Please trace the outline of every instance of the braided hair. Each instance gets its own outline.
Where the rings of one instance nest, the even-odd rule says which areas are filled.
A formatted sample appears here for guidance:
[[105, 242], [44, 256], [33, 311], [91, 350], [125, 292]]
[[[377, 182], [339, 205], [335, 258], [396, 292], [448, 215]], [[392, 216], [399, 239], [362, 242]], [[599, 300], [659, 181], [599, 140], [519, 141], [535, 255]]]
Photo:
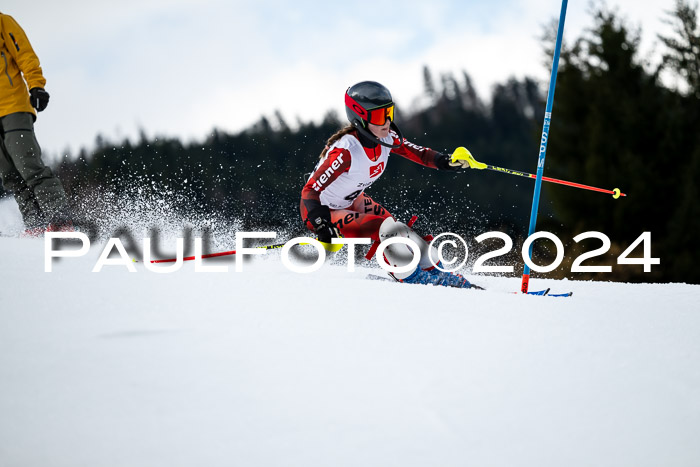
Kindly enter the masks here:
[[319, 158], [322, 159], [325, 157], [328, 150], [332, 145], [344, 136], [354, 131], [355, 127], [352, 125], [347, 125], [338, 131], [334, 134], [327, 140], [326, 145], [321, 153]]

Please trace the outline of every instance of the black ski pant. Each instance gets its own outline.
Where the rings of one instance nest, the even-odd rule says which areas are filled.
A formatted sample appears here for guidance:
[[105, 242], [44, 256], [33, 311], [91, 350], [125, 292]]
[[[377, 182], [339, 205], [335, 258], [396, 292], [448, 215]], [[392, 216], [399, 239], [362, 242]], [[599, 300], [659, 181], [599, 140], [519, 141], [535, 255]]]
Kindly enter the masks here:
[[26, 227], [30, 229], [45, 227], [48, 222], [64, 222], [68, 214], [67, 198], [61, 182], [43, 162], [41, 156], [41, 150], [35, 136], [33, 127], [34, 117], [31, 113], [21, 112], [0, 117], [0, 180], [4, 188], [13, 193]]

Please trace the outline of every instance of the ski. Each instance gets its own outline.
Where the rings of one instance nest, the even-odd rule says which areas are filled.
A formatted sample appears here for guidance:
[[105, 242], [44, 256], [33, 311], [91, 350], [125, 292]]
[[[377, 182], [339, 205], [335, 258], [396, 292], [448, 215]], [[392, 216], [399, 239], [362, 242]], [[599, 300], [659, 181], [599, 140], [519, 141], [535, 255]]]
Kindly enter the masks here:
[[[550, 288], [545, 289], [537, 291], [531, 291], [527, 292], [527, 295], [541, 296], [556, 297], [569, 297], [573, 295], [573, 292], [564, 293], [558, 294], [550, 294]], [[368, 280], [380, 281], [399, 282], [394, 279], [390, 277], [374, 274], [367, 274], [364, 278]], [[471, 289], [482, 290], [488, 290], [482, 287], [472, 284], [472, 287], [468, 287]], [[520, 292], [510, 292], [514, 294], [518, 294]]]
[[552, 294], [548, 294], [549, 297], [571, 297], [573, 294], [573, 292], [568, 292], [566, 293]]
[[[525, 294], [532, 295], [542, 296], [553, 297], [569, 297], [573, 295], [573, 292], [561, 293], [554, 294], [550, 293], [550, 288], [547, 288], [547, 289], [539, 291], [530, 291]], [[515, 293], [520, 293], [518, 292], [512, 292]]]

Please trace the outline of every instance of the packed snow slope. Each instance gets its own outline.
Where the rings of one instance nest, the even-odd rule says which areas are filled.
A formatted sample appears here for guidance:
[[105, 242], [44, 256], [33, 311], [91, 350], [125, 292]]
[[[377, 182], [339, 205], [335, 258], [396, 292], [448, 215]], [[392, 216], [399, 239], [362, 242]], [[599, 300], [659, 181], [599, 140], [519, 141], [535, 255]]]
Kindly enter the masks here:
[[149, 273], [143, 263], [134, 263], [135, 273], [122, 266], [105, 266], [100, 273], [91, 272], [106, 242], [94, 244], [85, 256], [54, 260], [51, 273], [44, 272], [44, 240], [2, 237], [0, 247], [0, 467], [373, 466], [631, 466], [700, 466], [700, 286], [680, 284], [634, 284], [532, 280], [531, 287], [574, 292], [573, 298], [534, 297], [507, 293], [518, 289], [519, 279], [468, 276], [489, 291], [462, 290], [365, 280], [365, 275], [382, 271], [363, 267], [350, 274], [343, 265], [326, 264], [315, 274], [296, 274], [281, 264], [279, 250], [245, 263], [243, 272], [237, 273], [231, 259], [204, 264], [228, 267], [228, 272], [196, 272], [191, 261], [172, 274]]

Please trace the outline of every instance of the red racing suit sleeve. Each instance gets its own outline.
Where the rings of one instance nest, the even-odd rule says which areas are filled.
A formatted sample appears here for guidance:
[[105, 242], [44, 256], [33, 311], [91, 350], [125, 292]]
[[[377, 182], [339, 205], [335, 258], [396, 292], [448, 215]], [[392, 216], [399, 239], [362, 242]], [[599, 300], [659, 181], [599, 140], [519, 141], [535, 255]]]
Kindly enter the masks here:
[[351, 163], [351, 156], [349, 150], [342, 148], [333, 148], [317, 166], [309, 179], [302, 189], [302, 202], [309, 213], [312, 209], [321, 205], [320, 198], [322, 191], [326, 188], [342, 174], [350, 169]]
[[[446, 156], [434, 150], [420, 146], [410, 142], [404, 138], [403, 143], [400, 147], [392, 150], [392, 154], [396, 154], [417, 163], [430, 168], [443, 169], [442, 159], [445, 159]], [[399, 144], [400, 140], [395, 136], [393, 144]]]

